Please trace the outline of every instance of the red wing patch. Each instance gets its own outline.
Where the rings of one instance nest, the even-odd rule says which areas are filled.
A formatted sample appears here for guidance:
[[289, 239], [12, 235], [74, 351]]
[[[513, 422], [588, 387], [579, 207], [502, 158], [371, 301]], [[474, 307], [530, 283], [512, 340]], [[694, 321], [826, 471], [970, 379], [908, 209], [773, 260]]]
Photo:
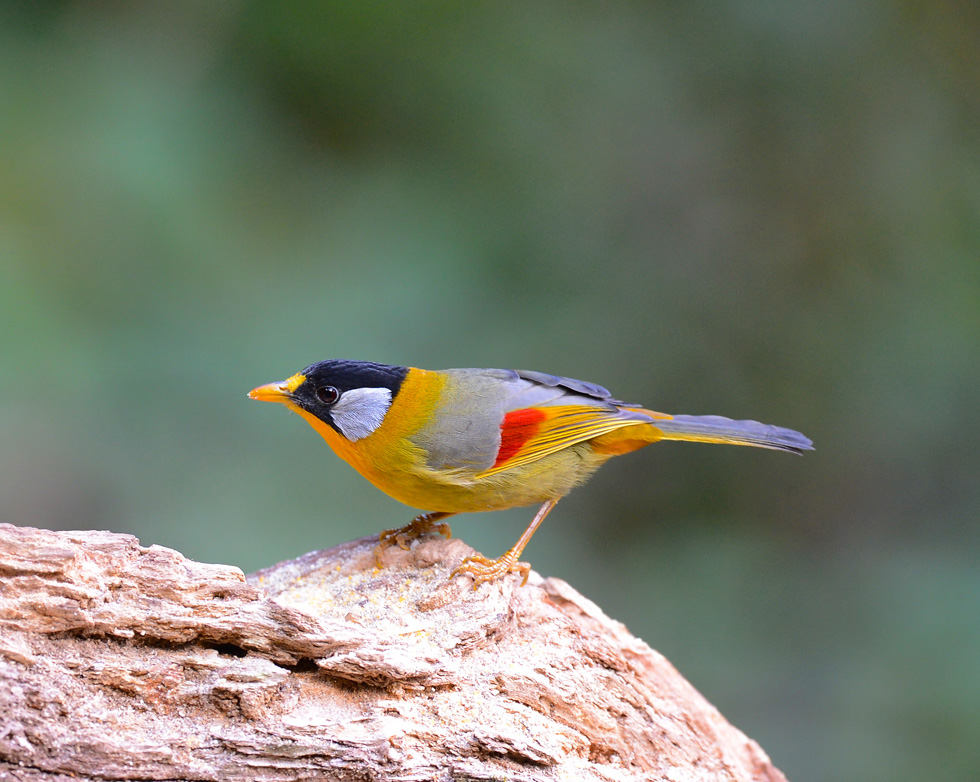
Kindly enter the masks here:
[[526, 443], [538, 433], [547, 414], [541, 409], [532, 407], [515, 410], [506, 413], [501, 424], [501, 444], [493, 468], [499, 467], [513, 457], [520, 449]]

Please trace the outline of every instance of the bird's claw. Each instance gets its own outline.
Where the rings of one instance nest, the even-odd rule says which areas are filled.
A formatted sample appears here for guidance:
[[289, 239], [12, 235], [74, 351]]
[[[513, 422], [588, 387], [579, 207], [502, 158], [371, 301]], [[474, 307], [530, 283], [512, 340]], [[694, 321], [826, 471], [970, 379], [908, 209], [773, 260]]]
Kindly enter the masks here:
[[376, 566], [382, 567], [381, 557], [383, 549], [393, 541], [403, 550], [409, 550], [411, 541], [431, 532], [437, 532], [447, 539], [451, 537], [451, 529], [449, 524], [439, 520], [444, 514], [422, 514], [403, 527], [382, 531], [379, 535], [379, 542], [375, 549]]
[[474, 590], [482, 583], [496, 580], [512, 572], [522, 575], [521, 586], [526, 585], [531, 568], [529, 564], [518, 560], [519, 555], [512, 551], [509, 551], [497, 559], [491, 559], [479, 554], [467, 557], [462, 562], [451, 574], [450, 578], [460, 575], [468, 575], [472, 577]]

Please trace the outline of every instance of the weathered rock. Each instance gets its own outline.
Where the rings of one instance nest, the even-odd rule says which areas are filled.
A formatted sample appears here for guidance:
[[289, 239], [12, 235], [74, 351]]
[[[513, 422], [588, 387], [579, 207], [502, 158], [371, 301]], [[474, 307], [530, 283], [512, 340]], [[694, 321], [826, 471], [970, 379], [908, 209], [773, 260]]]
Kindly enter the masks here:
[[0, 525], [0, 780], [116, 779], [201, 780], [635, 780], [785, 780], [759, 747], [731, 725], [662, 657], [562, 581], [532, 575], [523, 589], [514, 577], [473, 590], [467, 578], [449, 579], [449, 573], [471, 550], [460, 541], [426, 538], [408, 550], [386, 548], [382, 570], [374, 564], [375, 537], [358, 540], [245, 576], [235, 567], [197, 563], [161, 546], [141, 547], [134, 537], [94, 531], [56, 532]]

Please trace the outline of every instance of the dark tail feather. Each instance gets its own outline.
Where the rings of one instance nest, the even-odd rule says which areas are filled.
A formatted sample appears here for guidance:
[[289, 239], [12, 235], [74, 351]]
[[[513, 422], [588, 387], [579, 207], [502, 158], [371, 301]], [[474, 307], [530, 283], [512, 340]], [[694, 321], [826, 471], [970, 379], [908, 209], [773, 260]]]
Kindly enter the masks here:
[[663, 439], [668, 440], [690, 441], [752, 446], [779, 450], [801, 454], [807, 450], [814, 450], [811, 440], [795, 430], [764, 424], [751, 420], [734, 420], [719, 416], [700, 416], [678, 415], [670, 418], [657, 418], [652, 424], [663, 432]]

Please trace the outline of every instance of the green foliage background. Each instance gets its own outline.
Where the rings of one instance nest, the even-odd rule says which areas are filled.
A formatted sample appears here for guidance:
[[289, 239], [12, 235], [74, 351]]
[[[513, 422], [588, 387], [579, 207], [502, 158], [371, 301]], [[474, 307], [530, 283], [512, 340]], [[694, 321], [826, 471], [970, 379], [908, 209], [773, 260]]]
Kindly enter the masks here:
[[[0, 521], [58, 528], [108, 528], [247, 570], [400, 524], [412, 514], [349, 471], [297, 417], [246, 400], [246, 390], [331, 356], [431, 367], [498, 366], [537, 369], [600, 382], [617, 394], [665, 411], [749, 417], [801, 429], [819, 449], [803, 458], [740, 449], [664, 444], [616, 461], [557, 508], [526, 553], [538, 571], [567, 579], [664, 654], [794, 780], [976, 780], [980, 775], [980, 106], [980, 5], [893, 1], [751, 3], [727, 0], [714, 3], [513, 3], [7, 2], [0, 12]], [[515, 541], [530, 513], [461, 517], [453, 531], [490, 555]]]

